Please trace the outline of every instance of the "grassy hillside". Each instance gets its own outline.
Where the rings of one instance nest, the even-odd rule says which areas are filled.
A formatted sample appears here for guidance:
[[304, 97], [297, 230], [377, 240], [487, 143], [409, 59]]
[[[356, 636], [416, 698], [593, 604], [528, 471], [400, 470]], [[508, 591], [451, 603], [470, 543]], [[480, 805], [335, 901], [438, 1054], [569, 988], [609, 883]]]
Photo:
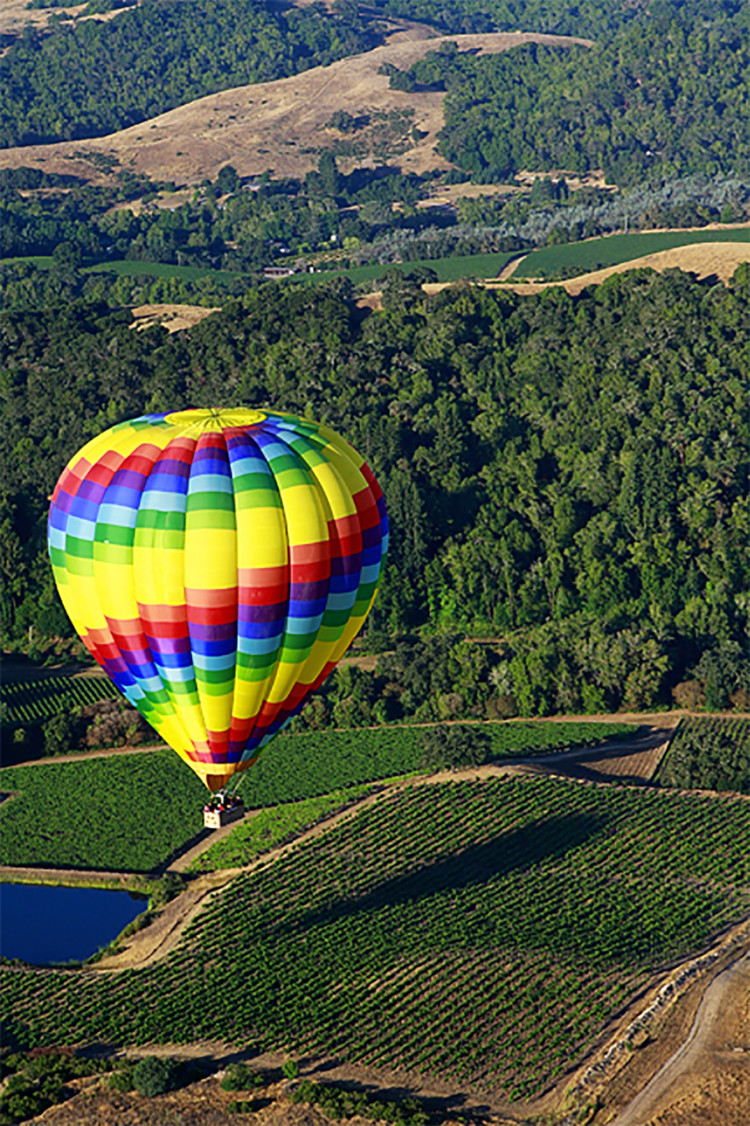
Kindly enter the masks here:
[[306, 8], [246, 0], [193, 0], [187, 4], [146, 0], [110, 21], [89, 20], [72, 26], [58, 20], [48, 32], [31, 31], [13, 43], [0, 60], [0, 143], [2, 147], [107, 134], [152, 117], [175, 106], [226, 88], [282, 77], [368, 49], [378, 43], [378, 36], [364, 26], [354, 7], [337, 15], [316, 4]]

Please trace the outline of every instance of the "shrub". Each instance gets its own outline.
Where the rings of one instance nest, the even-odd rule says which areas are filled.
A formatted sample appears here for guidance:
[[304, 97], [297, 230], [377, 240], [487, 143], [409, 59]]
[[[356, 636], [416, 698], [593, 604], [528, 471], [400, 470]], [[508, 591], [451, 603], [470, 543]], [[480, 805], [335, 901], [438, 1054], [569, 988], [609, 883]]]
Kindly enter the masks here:
[[75, 728], [75, 723], [72, 717], [66, 712], [60, 712], [42, 725], [44, 751], [46, 755], [54, 755], [66, 752], [70, 750]]
[[255, 1109], [255, 1103], [251, 1100], [244, 1099], [242, 1100], [233, 1100], [228, 1104], [227, 1109], [229, 1113], [236, 1113], [241, 1114], [252, 1113]]
[[176, 1073], [179, 1066], [173, 1059], [152, 1056], [148, 1056], [138, 1061], [133, 1070], [133, 1083], [137, 1091], [145, 1097], [154, 1097], [174, 1089], [176, 1085]]
[[427, 770], [454, 769], [482, 764], [491, 757], [490, 734], [481, 728], [460, 724], [444, 727], [440, 726], [426, 730], [423, 736], [423, 751], [420, 765]]
[[221, 1081], [221, 1088], [227, 1091], [256, 1089], [265, 1085], [266, 1080], [262, 1075], [252, 1069], [247, 1063], [240, 1062], [229, 1065], [225, 1075]]
[[135, 1086], [133, 1074], [134, 1069], [132, 1065], [127, 1065], [121, 1070], [116, 1072], [109, 1077], [107, 1086], [114, 1091], [127, 1092], [133, 1090]]
[[700, 680], [693, 679], [677, 683], [672, 690], [672, 697], [677, 707], [689, 710], [696, 710], [704, 706], [706, 702], [706, 696], [704, 686]]

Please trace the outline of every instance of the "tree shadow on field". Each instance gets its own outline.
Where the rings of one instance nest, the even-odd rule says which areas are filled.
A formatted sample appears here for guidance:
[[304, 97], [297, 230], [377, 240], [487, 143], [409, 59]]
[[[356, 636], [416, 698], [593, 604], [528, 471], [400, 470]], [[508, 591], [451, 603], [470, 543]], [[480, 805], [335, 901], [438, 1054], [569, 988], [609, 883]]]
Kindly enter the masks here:
[[347, 897], [318, 910], [300, 916], [281, 927], [280, 931], [300, 931], [377, 911], [383, 908], [412, 903], [446, 892], [459, 892], [471, 887], [497, 881], [515, 871], [519, 872], [556, 859], [587, 842], [605, 823], [605, 819], [592, 815], [570, 814], [532, 823], [509, 831], [481, 843], [471, 845], [457, 853], [446, 855], [395, 878], [386, 881], [364, 895]]

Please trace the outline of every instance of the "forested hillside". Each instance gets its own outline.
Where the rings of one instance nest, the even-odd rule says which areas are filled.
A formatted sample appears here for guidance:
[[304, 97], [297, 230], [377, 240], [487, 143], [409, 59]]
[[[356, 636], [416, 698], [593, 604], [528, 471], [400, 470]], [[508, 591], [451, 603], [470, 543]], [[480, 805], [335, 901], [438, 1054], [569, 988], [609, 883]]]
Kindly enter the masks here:
[[581, 0], [577, 3], [562, 3], [558, 0], [436, 0], [374, 0], [376, 6], [391, 14], [424, 20], [452, 33], [495, 30], [510, 31], [539, 31], [556, 34], [569, 34], [602, 38], [610, 36], [629, 23], [669, 19], [682, 14], [695, 18], [715, 18], [718, 14], [734, 15], [742, 13], [746, 7], [741, 0], [611, 0]]
[[741, 649], [748, 616], [748, 395], [746, 349], [750, 319], [747, 268], [742, 267], [730, 288], [693, 281], [687, 274], [635, 272], [573, 298], [558, 290], [527, 298], [460, 288], [426, 299], [416, 283], [394, 274], [385, 288], [385, 311], [363, 317], [339, 285], [309, 289], [260, 288], [184, 334], [169, 338], [162, 329], [133, 333], [130, 312], [76, 304], [54, 311], [6, 313], [1, 325], [7, 368], [4, 378], [2, 577], [5, 639], [50, 636], [68, 629], [53, 590], [45, 549], [46, 500], [64, 463], [86, 439], [119, 419], [178, 405], [253, 404], [309, 414], [334, 425], [368, 458], [384, 486], [393, 525], [391, 561], [371, 628], [385, 638], [411, 629], [501, 637], [492, 681], [500, 698], [512, 691], [521, 714], [669, 702], [671, 689], [701, 661], [723, 660], [723, 696], [750, 686]]
[[750, 151], [750, 50], [746, 22], [715, 19], [689, 22], [681, 12], [681, 19], [632, 23], [610, 40], [604, 39], [591, 47], [567, 47], [563, 50], [532, 44], [498, 55], [480, 57], [443, 48], [391, 77], [392, 84], [405, 89], [446, 89], [445, 124], [439, 147], [443, 155], [466, 171], [489, 182], [511, 180], [517, 171], [563, 169], [581, 172], [602, 168], [609, 181], [626, 187], [656, 176], [670, 178], [697, 172], [715, 174], [748, 169]]
[[226, 88], [278, 78], [371, 48], [379, 41], [376, 33], [366, 28], [353, 4], [338, 5], [335, 15], [316, 3], [302, 8], [259, 0], [191, 0], [190, 4], [171, 0], [146, 0], [109, 22], [89, 20], [73, 26], [59, 19], [48, 32], [29, 29], [0, 59], [0, 147], [102, 135], [147, 119], [183, 103]]

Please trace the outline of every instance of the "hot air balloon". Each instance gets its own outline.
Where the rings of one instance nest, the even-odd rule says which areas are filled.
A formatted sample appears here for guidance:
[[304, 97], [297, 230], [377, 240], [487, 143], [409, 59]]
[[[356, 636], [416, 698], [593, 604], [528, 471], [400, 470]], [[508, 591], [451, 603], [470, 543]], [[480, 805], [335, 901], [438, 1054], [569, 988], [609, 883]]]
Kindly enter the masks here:
[[52, 496], [48, 525], [50, 559], [61, 600], [84, 644], [129, 701], [214, 792], [222, 790], [237, 772], [246, 769], [327, 677], [359, 631], [374, 601], [387, 547], [387, 519], [383, 496], [371, 471], [354, 449], [326, 426], [288, 414], [241, 408], [153, 413], [116, 425], [85, 445], [66, 466]]

